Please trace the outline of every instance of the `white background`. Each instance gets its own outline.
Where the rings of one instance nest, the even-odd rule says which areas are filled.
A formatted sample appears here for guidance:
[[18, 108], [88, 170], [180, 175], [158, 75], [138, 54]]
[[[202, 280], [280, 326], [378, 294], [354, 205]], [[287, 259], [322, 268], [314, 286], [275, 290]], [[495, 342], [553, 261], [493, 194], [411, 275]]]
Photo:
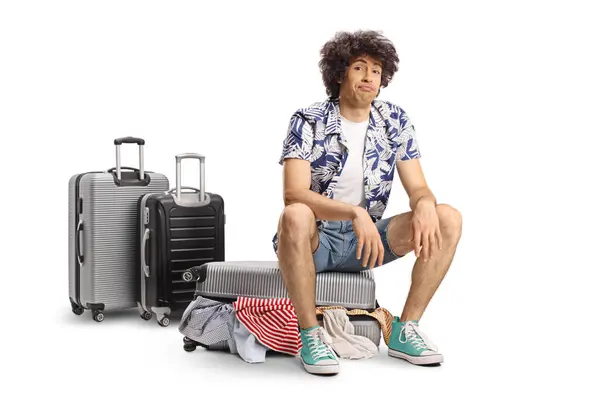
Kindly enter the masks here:
[[[419, 398], [527, 398], [551, 395], [585, 398], [598, 397], [598, 267], [598, 156], [600, 72], [597, 13], [589, 2], [439, 2], [367, 1], [238, 2], [74, 1], [14, 1], [0, 5], [0, 121], [3, 181], [2, 297], [3, 301], [2, 335], [3, 393], [14, 399], [29, 394], [67, 398], [203, 398], [313, 396], [387, 396]], [[342, 371], [335, 379], [309, 376], [296, 359], [274, 356], [261, 365], [248, 365], [235, 356], [198, 351], [185, 354], [175, 323], [166, 329], [140, 319], [136, 311], [108, 315], [102, 324], [72, 314], [68, 301], [67, 272], [67, 181], [73, 173], [114, 167], [113, 138], [130, 135], [146, 138], [146, 169], [165, 173], [175, 183], [175, 153], [196, 151], [207, 156], [206, 189], [224, 196], [227, 216], [226, 259], [275, 260], [271, 240], [282, 205], [281, 168], [277, 163], [290, 115], [298, 108], [326, 98], [317, 64], [321, 47], [337, 30], [378, 29], [395, 42], [400, 58], [399, 72], [380, 97], [402, 106], [415, 124], [427, 180], [439, 200], [459, 208], [464, 218], [463, 236], [452, 268], [422, 319], [422, 328], [440, 347], [447, 361], [439, 368], [421, 368], [387, 357], [385, 345], [376, 359], [342, 362]], [[395, 314], [401, 313], [415, 256], [409, 257], [376, 271], [379, 302]], [[397, 178], [385, 216], [408, 210], [408, 201]], [[198, 175], [194, 163], [184, 163], [184, 185], [196, 185]], [[123, 164], [137, 167], [137, 147], [123, 146]]]

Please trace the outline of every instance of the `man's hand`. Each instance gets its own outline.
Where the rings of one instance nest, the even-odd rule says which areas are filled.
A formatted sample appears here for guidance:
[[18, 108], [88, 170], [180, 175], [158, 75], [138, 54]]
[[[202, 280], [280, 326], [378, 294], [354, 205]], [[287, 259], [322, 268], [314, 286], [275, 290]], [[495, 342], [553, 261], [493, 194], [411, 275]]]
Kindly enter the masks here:
[[414, 249], [416, 257], [420, 257], [423, 251], [424, 261], [428, 261], [433, 256], [435, 249], [442, 250], [442, 237], [440, 229], [438, 216], [436, 210], [436, 206], [434, 202], [429, 200], [423, 199], [418, 202], [413, 213], [412, 224]]
[[357, 246], [356, 255], [357, 259], [362, 259], [362, 267], [365, 268], [369, 263], [369, 268], [374, 268], [376, 261], [380, 267], [383, 264], [384, 250], [378, 230], [368, 213], [364, 208], [356, 207], [355, 215], [352, 220], [353, 229], [357, 238]]

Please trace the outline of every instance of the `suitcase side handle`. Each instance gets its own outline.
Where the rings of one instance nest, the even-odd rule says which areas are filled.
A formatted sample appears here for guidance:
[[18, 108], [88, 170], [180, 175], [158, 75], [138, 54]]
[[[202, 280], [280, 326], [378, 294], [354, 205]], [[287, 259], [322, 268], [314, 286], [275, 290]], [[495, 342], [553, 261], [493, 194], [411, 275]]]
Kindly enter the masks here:
[[147, 263], [146, 258], [146, 248], [147, 240], [149, 239], [150, 233], [149, 229], [145, 229], [141, 245], [141, 257], [142, 268], [144, 273], [147, 278], [150, 277], [150, 269]]
[[199, 198], [201, 203], [206, 202], [205, 187], [205, 157], [197, 153], [182, 153], [175, 156], [176, 160], [176, 188], [175, 188], [177, 200], [181, 200], [181, 161], [185, 159], [195, 159], [199, 161], [200, 174], [199, 175]]
[[121, 154], [120, 150], [122, 144], [126, 143], [131, 144], [138, 144], [139, 150], [139, 178], [142, 182], [145, 178], [144, 169], [144, 147], [145, 143], [144, 139], [131, 137], [125, 137], [121, 138], [114, 139], [115, 148], [116, 162], [116, 171], [117, 177], [120, 182], [121, 178]]
[[80, 243], [82, 235], [84, 229], [83, 222], [81, 219], [78, 223], [76, 230], [75, 240], [75, 244], [76, 254], [79, 265], [80, 266], [82, 266], [84, 261], [84, 257], [82, 252]]

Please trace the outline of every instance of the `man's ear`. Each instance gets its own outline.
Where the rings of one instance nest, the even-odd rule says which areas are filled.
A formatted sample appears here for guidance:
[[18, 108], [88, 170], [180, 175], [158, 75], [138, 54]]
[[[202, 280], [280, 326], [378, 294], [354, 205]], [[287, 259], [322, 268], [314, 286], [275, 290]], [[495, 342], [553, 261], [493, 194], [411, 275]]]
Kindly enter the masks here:
[[342, 85], [343, 80], [347, 73], [347, 67], [346, 67], [341, 77], [336, 80], [338, 84]]

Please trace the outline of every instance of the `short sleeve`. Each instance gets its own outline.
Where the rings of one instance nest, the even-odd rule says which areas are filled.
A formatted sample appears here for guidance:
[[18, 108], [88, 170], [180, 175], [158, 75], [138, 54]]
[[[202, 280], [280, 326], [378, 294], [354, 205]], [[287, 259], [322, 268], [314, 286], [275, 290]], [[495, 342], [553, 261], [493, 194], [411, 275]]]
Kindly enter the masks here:
[[301, 114], [297, 112], [291, 118], [289, 124], [287, 133], [283, 143], [283, 147], [279, 162], [281, 166], [286, 158], [294, 158], [298, 159], [309, 160], [311, 156], [314, 139], [314, 130], [312, 126]]
[[416, 138], [415, 129], [407, 114], [402, 110], [399, 114], [399, 143], [397, 151], [396, 161], [403, 161], [422, 157], [421, 156], [420, 149]]

